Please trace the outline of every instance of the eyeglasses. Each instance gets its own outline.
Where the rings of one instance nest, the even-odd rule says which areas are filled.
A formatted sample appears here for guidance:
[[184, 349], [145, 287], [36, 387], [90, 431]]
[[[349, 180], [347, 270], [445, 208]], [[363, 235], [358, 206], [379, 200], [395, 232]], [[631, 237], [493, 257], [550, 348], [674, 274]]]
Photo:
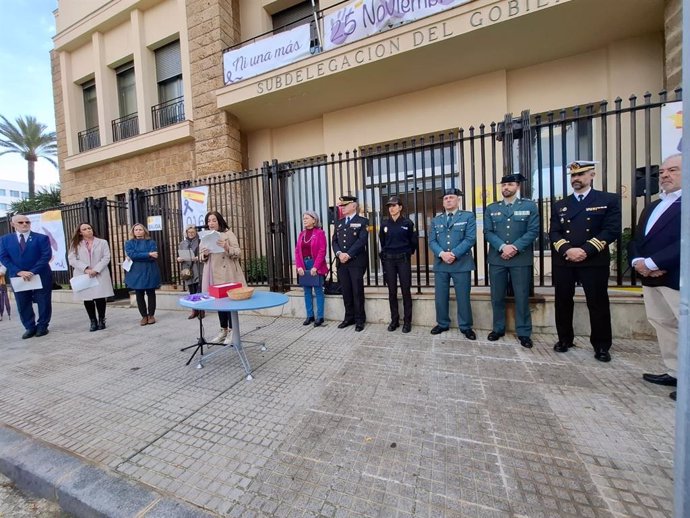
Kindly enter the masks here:
[[28, 221], [17, 221], [14, 223], [21, 224], [31, 224], [31, 221], [27, 220]]

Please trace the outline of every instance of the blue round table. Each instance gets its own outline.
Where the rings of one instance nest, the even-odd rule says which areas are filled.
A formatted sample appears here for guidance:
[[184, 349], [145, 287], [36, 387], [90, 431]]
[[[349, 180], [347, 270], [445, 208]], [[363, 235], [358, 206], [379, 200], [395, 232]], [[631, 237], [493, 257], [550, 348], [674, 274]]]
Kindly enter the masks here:
[[[243, 348], [240, 331], [239, 312], [244, 311], [265, 309], [286, 304], [289, 299], [286, 294], [263, 291], [255, 291], [250, 299], [236, 301], [228, 298], [202, 300], [198, 302], [193, 302], [180, 297], [178, 304], [183, 307], [201, 311], [225, 311], [230, 312], [232, 326], [231, 345], [237, 352], [241, 363], [245, 371], [247, 380], [253, 379], [250, 365]], [[204, 345], [226, 345], [205, 341], [201, 316], [199, 315], [199, 336], [197, 344], [181, 349], [185, 350], [192, 347], [196, 347], [187, 364], [191, 362], [195, 355], [199, 353], [197, 368], [203, 368], [203, 362], [223, 349], [204, 355]], [[262, 350], [266, 349], [262, 343]]]

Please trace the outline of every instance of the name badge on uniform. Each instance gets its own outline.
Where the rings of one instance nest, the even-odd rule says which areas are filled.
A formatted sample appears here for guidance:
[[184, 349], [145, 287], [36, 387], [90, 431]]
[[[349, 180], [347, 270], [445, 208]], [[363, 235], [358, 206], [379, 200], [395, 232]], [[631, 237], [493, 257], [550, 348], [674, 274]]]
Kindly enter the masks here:
[[458, 223], [454, 223], [453, 226], [457, 226], [466, 225], [467, 222], [456, 222]]
[[402, 228], [401, 226], [402, 230], [406, 230], [406, 231], [410, 229], [406, 226], [402, 226]]
[[600, 206], [596, 207], [590, 207], [586, 208], [586, 211], [598, 211], [603, 209], [607, 209], [607, 206]]
[[352, 228], [356, 228], [356, 229], [361, 227], [362, 225], [359, 223], [350, 223], [350, 227]]
[[518, 216], [529, 215], [530, 213], [530, 211], [523, 210], [521, 211], [516, 211], [515, 210], [514, 215]]

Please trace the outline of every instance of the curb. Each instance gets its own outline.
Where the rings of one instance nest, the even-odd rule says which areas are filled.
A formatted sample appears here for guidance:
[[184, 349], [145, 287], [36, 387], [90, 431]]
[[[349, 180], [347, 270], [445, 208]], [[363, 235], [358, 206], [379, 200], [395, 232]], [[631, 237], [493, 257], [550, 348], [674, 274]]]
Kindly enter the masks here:
[[0, 425], [0, 471], [13, 481], [19, 489], [35, 496], [56, 502], [66, 512], [76, 517], [94, 517], [181, 518], [212, 517], [216, 515], [176, 499], [157, 492], [151, 488], [127, 479], [111, 471], [97, 467], [73, 455], [34, 439], [22, 433]]

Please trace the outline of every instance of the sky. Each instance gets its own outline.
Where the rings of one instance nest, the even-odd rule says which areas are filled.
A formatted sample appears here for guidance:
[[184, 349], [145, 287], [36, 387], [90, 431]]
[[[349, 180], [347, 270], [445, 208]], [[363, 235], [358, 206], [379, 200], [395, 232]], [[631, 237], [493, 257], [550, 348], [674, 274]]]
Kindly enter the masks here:
[[[0, 67], [2, 71], [0, 83], [0, 114], [13, 122], [18, 116], [31, 115], [47, 126], [49, 131], [55, 131], [55, 124], [50, 57], [50, 51], [53, 46], [52, 38], [55, 34], [55, 25], [53, 12], [57, 7], [57, 0], [0, 0]], [[27, 162], [19, 155], [14, 154], [0, 156], [0, 178], [10, 180], [27, 182]], [[48, 185], [58, 183], [59, 177], [57, 169], [44, 159], [39, 159], [36, 165], [36, 185]]]

